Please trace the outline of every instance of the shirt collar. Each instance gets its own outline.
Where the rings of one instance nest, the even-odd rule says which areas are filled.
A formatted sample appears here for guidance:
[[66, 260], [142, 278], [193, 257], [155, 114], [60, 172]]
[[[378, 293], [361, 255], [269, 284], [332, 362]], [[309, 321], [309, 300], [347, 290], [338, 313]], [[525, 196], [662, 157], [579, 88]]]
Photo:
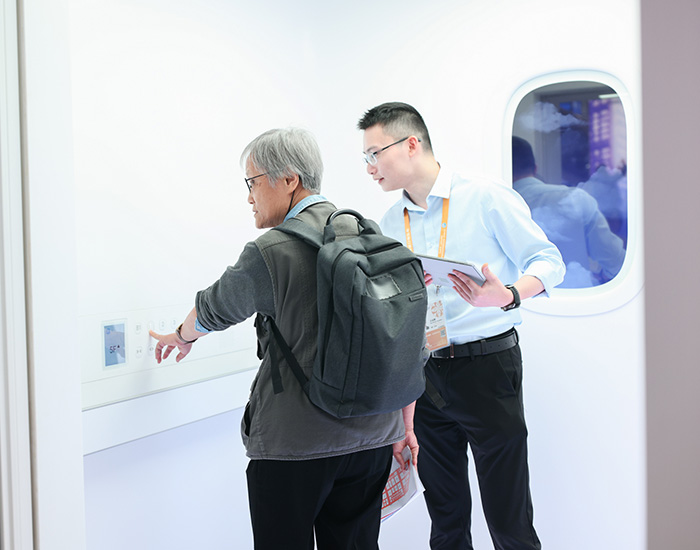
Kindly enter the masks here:
[[437, 198], [448, 199], [450, 195], [452, 176], [452, 171], [441, 166], [439, 173], [429, 195]]
[[[431, 203], [436, 200], [448, 199], [450, 195], [452, 176], [452, 172], [448, 169], [441, 165], [438, 175], [427, 198], [429, 208]], [[409, 210], [414, 210], [423, 211], [423, 209], [412, 202], [405, 190], [404, 190], [402, 196], [403, 206]]]
[[319, 194], [314, 194], [306, 197], [300, 201], [288, 212], [283, 221], [285, 221], [296, 216], [302, 211], [313, 204], [321, 202], [327, 202], [328, 199], [323, 196]]

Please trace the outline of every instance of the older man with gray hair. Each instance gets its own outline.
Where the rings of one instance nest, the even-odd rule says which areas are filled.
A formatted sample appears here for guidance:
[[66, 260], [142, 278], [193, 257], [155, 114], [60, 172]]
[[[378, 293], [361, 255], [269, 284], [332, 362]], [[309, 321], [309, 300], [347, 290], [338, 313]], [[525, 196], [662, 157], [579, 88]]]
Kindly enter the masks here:
[[[242, 422], [242, 436], [250, 461], [247, 471], [249, 502], [256, 549], [309, 548], [324, 549], [377, 549], [382, 492], [389, 473], [393, 444], [403, 442], [405, 430], [401, 411], [362, 418], [336, 419], [315, 406], [309, 400], [285, 362], [279, 366], [283, 391], [275, 393], [268, 335], [259, 316], [272, 317], [308, 377], [311, 373], [317, 349], [316, 342], [318, 327], [315, 269], [317, 249], [282, 231], [268, 231], [246, 245], [238, 260], [213, 285], [197, 294], [193, 310], [175, 333], [166, 335], [152, 334], [157, 340], [156, 357], [159, 362], [177, 348], [179, 361], [188, 354], [194, 342], [212, 331], [223, 330], [257, 314], [258, 355], [262, 360]], [[291, 128], [271, 130], [257, 137], [245, 148], [240, 161], [245, 170], [248, 195], [257, 228], [274, 228], [294, 216], [321, 230], [335, 207], [319, 194], [323, 168], [319, 149], [311, 133]], [[356, 222], [338, 219], [338, 233], [357, 234]]]

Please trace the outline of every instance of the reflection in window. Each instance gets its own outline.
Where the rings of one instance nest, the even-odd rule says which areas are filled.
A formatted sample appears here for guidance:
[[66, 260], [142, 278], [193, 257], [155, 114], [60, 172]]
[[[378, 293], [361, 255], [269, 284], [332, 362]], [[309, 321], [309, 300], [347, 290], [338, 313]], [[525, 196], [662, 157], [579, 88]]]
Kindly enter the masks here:
[[523, 98], [516, 112], [513, 128], [513, 186], [523, 197], [530, 207], [533, 218], [560, 250], [567, 266], [566, 276], [560, 288], [586, 288], [606, 283], [617, 275], [624, 261], [627, 239], [627, 186], [626, 163], [627, 146], [625, 116], [620, 99], [612, 88], [593, 82], [567, 82], [539, 88]]

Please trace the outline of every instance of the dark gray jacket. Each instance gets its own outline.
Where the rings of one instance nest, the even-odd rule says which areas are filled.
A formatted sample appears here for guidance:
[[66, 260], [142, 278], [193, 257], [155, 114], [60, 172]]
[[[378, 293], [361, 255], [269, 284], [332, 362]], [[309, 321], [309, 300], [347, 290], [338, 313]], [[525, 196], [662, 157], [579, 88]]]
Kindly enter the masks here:
[[[317, 250], [294, 237], [279, 231], [270, 230], [246, 246], [236, 265], [229, 268], [215, 284], [197, 295], [196, 307], [199, 321], [208, 330], [222, 330], [257, 313], [272, 316], [306, 374], [310, 376], [316, 352], [317, 326], [316, 274], [315, 267]], [[243, 439], [249, 458], [292, 460], [322, 458], [385, 446], [403, 439], [404, 431], [401, 412], [350, 419], [338, 419], [327, 414], [311, 403], [282, 357], [279, 361], [284, 391], [274, 395], [271, 376], [268, 336], [261, 322], [256, 322], [259, 352], [262, 362], [253, 386], [242, 424]], [[307, 207], [296, 217], [321, 229], [335, 208], [330, 202], [320, 202]], [[356, 231], [356, 222], [347, 220], [344, 227], [342, 218], [335, 222], [339, 235]]]

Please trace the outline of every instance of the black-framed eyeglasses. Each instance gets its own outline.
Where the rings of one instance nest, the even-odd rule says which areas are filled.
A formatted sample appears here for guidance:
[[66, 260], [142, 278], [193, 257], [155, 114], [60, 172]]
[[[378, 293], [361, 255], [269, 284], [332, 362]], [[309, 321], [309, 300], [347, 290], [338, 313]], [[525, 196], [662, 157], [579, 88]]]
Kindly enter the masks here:
[[250, 183], [257, 178], [258, 178], [268, 174], [267, 173], [263, 173], [249, 178], [245, 178], [245, 182], [249, 191], [249, 193], [252, 192], [252, 188], [254, 184]]
[[[363, 157], [366, 163], [372, 165], [376, 165], [378, 161], [377, 156], [378, 154], [394, 145], [398, 144], [406, 140], [412, 136], [408, 136], [403, 138], [388, 145], [378, 150], [373, 152], [363, 153]], [[422, 142], [420, 138], [417, 138], [418, 142]]]

